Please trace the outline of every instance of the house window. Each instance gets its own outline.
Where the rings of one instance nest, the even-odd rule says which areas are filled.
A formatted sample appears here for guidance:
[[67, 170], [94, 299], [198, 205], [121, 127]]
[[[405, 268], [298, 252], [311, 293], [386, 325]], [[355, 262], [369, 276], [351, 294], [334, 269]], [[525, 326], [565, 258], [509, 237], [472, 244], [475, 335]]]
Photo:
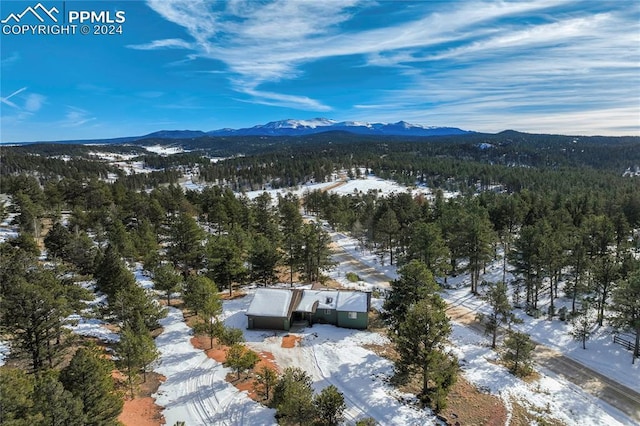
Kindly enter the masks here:
[[357, 312], [348, 312], [348, 318], [351, 319], [357, 319]]

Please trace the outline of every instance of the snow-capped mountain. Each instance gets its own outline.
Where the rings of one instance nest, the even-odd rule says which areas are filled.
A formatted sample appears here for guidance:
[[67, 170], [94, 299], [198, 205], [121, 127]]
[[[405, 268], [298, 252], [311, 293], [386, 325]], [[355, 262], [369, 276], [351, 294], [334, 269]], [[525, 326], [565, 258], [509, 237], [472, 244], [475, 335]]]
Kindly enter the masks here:
[[424, 136], [456, 135], [472, 133], [458, 128], [423, 126], [400, 121], [396, 123], [376, 123], [349, 121], [338, 122], [327, 118], [315, 118], [308, 120], [296, 120], [290, 119], [272, 122], [247, 128], [235, 129], [220, 129], [206, 133], [211, 136], [245, 136], [249, 135], [260, 136], [295, 136], [312, 134], [331, 131], [341, 131], [358, 134], [381, 135]]

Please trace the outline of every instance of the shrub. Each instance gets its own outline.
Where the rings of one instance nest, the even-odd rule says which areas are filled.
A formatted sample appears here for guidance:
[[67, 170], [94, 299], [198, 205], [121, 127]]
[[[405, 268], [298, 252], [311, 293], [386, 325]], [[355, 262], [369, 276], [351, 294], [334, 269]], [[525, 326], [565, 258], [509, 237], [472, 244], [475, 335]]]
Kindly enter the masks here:
[[361, 281], [359, 276], [356, 273], [352, 272], [347, 272], [346, 275], [347, 280], [351, 282], [356, 282]]

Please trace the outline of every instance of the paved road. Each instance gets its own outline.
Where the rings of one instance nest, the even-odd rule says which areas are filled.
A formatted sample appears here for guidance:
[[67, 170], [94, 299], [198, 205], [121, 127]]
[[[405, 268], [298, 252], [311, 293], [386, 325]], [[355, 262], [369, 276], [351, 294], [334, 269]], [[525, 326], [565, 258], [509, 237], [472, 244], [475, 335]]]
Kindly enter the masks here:
[[[538, 343], [534, 355], [534, 361], [541, 366], [573, 383], [588, 393], [609, 404], [640, 424], [640, 393], [618, 383], [580, 363]], [[389, 288], [390, 278], [371, 267], [364, 264], [356, 258], [338, 247], [335, 252], [334, 259], [340, 263], [348, 263], [354, 272], [358, 274], [363, 280], [381, 288]], [[452, 320], [467, 325], [476, 332], [483, 334], [485, 328], [475, 319], [475, 312], [463, 306], [450, 305], [447, 311]]]

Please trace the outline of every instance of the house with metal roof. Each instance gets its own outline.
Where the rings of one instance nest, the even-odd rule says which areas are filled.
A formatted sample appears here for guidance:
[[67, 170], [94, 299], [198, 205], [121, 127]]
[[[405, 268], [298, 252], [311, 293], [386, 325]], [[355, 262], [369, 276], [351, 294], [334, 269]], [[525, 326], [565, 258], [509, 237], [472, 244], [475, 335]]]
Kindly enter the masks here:
[[294, 321], [302, 321], [310, 326], [315, 323], [335, 325], [339, 327], [362, 329], [368, 328], [368, 315], [371, 293], [357, 291], [278, 289], [261, 288], [257, 290], [247, 311], [248, 329], [270, 329], [289, 330]]
[[248, 320], [248, 329], [265, 329], [286, 330], [290, 329], [293, 311], [293, 307], [299, 303], [302, 294], [301, 290], [275, 289], [260, 288], [255, 293], [252, 301], [246, 313]]

